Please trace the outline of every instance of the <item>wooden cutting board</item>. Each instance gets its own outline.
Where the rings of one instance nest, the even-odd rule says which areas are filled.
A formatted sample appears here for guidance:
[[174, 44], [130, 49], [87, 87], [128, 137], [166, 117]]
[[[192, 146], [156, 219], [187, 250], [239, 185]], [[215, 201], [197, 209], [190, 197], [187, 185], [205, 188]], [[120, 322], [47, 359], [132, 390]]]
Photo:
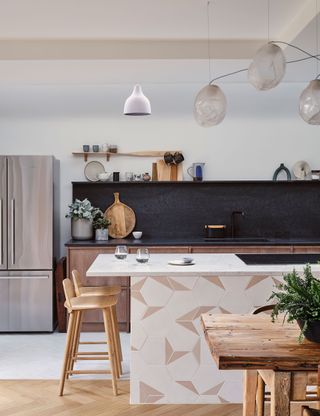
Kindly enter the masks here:
[[164, 160], [158, 160], [157, 162], [158, 180], [159, 181], [170, 181], [171, 179], [171, 167], [164, 162]]
[[111, 206], [107, 208], [104, 215], [111, 221], [111, 225], [108, 227], [109, 235], [113, 238], [124, 238], [128, 236], [133, 230], [135, 226], [136, 221], [136, 217], [134, 211], [128, 206], [122, 203], [119, 198], [119, 193], [114, 193], [114, 197], [115, 201]]
[[158, 180], [161, 181], [182, 181], [183, 179], [183, 168], [182, 163], [181, 163], [177, 165], [168, 165], [163, 161], [165, 160], [158, 160], [157, 162], [157, 166]]

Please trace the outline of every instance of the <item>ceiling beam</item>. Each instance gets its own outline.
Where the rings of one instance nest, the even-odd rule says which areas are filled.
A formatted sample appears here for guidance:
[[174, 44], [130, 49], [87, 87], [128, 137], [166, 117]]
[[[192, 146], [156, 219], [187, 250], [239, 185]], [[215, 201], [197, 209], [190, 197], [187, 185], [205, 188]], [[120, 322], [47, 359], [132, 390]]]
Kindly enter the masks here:
[[[142, 41], [138, 40], [75, 40], [68, 39], [54, 40], [49, 39], [47, 40], [10, 40], [0, 39], [0, 60], [93, 60], [124, 59], [128, 60], [143, 59], [208, 59], [208, 49], [207, 40], [146, 40]], [[266, 42], [266, 40], [235, 39], [227, 40], [210, 40], [210, 55], [212, 59], [251, 59], [256, 50]]]

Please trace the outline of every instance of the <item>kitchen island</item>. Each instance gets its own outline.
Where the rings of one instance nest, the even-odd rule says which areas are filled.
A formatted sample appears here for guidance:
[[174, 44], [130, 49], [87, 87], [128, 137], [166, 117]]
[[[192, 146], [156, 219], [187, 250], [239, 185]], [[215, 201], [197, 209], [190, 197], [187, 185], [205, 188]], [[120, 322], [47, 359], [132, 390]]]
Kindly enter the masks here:
[[[118, 260], [111, 254], [100, 254], [87, 271], [87, 279], [110, 276], [131, 276], [131, 373], [130, 377], [131, 391], [131, 403], [240, 403], [242, 399], [242, 375], [231, 371], [219, 371], [213, 363], [210, 353], [203, 336], [199, 318], [202, 313], [249, 313], [255, 308], [265, 304], [275, 284], [281, 282], [283, 274], [295, 268], [300, 273], [303, 269], [303, 265], [247, 265], [234, 254], [192, 254], [195, 264], [188, 266], [170, 266], [167, 262], [179, 258], [178, 254], [152, 254], [149, 263], [139, 265], [132, 254], [125, 261]], [[320, 276], [320, 266], [315, 264], [312, 268], [315, 275]]]

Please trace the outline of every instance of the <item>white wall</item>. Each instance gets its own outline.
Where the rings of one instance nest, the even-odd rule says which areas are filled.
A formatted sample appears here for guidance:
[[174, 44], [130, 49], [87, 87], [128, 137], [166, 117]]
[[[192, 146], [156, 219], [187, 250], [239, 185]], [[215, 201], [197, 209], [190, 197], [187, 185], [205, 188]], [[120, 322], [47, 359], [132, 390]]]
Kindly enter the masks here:
[[[71, 199], [71, 181], [84, 179], [83, 173], [84, 163], [82, 159], [73, 157], [70, 152], [81, 148], [83, 144], [116, 143], [121, 151], [155, 150], [176, 149], [182, 150], [185, 156], [185, 168], [193, 162], [206, 162], [205, 179], [270, 179], [275, 170], [282, 161], [290, 168], [298, 160], [307, 160], [314, 169], [320, 169], [320, 142], [319, 127], [308, 125], [301, 120], [297, 112], [299, 95], [306, 84], [287, 83], [270, 92], [257, 92], [248, 84], [225, 84], [223, 88], [228, 98], [228, 115], [221, 125], [207, 129], [199, 127], [193, 119], [192, 108], [194, 98], [201, 85], [191, 84], [143, 84], [144, 90], [151, 100], [153, 113], [150, 117], [129, 118], [121, 115], [124, 99], [131, 91], [132, 85], [92, 86], [88, 85], [22, 86], [0, 86], [0, 136], [1, 154], [54, 154], [61, 162], [61, 247], [70, 238], [69, 221], [63, 218], [66, 208]], [[126, 158], [119, 157], [107, 162], [101, 159], [108, 171], [127, 171], [140, 172], [151, 171], [152, 159]]]

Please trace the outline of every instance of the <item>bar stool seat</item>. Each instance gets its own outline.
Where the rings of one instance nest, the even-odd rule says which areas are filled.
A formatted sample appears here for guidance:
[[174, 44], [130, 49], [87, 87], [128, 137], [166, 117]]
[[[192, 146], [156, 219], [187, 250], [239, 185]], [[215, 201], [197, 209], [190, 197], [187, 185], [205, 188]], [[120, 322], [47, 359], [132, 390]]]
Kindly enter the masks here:
[[[76, 311], [91, 310], [108, 308], [116, 305], [117, 301], [117, 296], [99, 296], [83, 296], [71, 298], [70, 301], [71, 310]], [[65, 305], [68, 309], [69, 306], [66, 303]]]
[[[117, 384], [117, 377], [119, 377], [119, 354], [116, 353], [117, 347], [117, 341], [115, 331], [114, 316], [113, 311], [117, 302], [117, 296], [87, 296], [77, 297], [71, 279], [63, 279], [63, 286], [66, 299], [65, 306], [69, 314], [69, 318], [66, 344], [60, 383], [59, 396], [63, 395], [65, 380], [72, 374], [102, 374], [111, 373], [113, 391], [114, 395], [118, 395]], [[91, 311], [93, 310], [101, 310], [103, 314], [104, 325], [107, 339], [108, 351], [96, 353], [89, 352], [90, 355], [94, 355], [94, 357], [77, 357], [88, 353], [78, 353], [78, 347], [80, 336], [80, 330], [81, 316], [84, 311]], [[109, 360], [111, 371], [99, 370], [73, 370], [73, 364], [78, 359]]]
[[85, 286], [81, 286], [80, 288], [79, 286], [79, 296], [108, 296], [119, 295], [121, 291], [121, 286], [95, 286], [89, 287]]

